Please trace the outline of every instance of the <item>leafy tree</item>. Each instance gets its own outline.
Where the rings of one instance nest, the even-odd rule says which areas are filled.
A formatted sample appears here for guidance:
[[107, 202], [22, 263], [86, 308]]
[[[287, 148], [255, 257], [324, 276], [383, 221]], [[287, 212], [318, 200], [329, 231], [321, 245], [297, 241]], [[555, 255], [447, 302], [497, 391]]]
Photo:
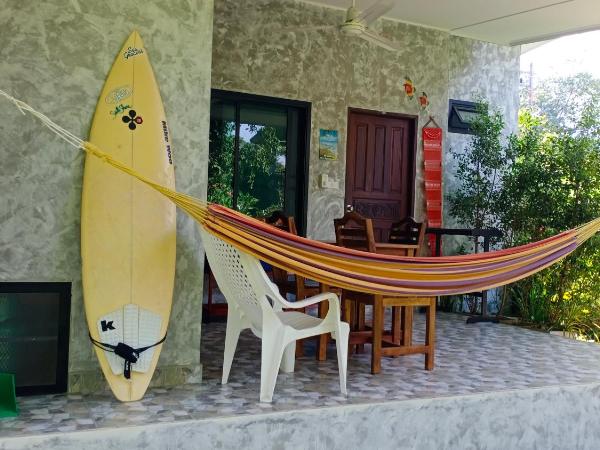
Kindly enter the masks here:
[[[497, 225], [504, 231], [503, 245], [507, 247], [539, 240], [556, 234], [600, 216], [600, 82], [585, 73], [571, 78], [548, 80], [536, 89], [532, 108], [520, 112], [518, 135], [509, 136], [504, 145], [500, 138], [503, 126], [502, 117], [496, 112], [481, 115], [474, 125], [475, 134], [464, 154], [455, 156], [459, 162], [458, 177], [463, 184], [449, 198], [450, 212], [469, 227]], [[503, 298], [510, 297], [524, 320], [547, 329], [560, 329], [600, 341], [600, 300], [597, 295], [600, 290], [600, 238], [595, 237], [566, 258], [540, 273], [515, 283], [503, 291]]]
[[248, 203], [245, 209], [250, 215], [259, 216], [266, 216], [278, 209], [283, 209], [284, 205], [285, 160], [286, 150], [285, 143], [280, 140], [274, 127], [263, 127], [252, 125], [248, 127], [250, 132], [255, 133], [254, 137], [248, 142], [240, 142], [240, 192], [238, 202], [241, 198]]
[[553, 78], [545, 81], [535, 88], [532, 109], [534, 115], [546, 117], [547, 122], [545, 128], [574, 135], [578, 135], [597, 138], [600, 134], [600, 79], [593, 78], [589, 73], [581, 73], [571, 77], [565, 77]]
[[235, 130], [234, 123], [221, 120], [212, 120], [209, 133], [210, 147], [208, 170], [208, 202], [215, 203], [232, 208], [233, 206], [233, 167], [235, 136]]
[[239, 149], [238, 176], [239, 185], [236, 205], [233, 204], [235, 126], [233, 122], [218, 120], [212, 120], [210, 131], [210, 151], [208, 173], [209, 178], [208, 189], [208, 201], [230, 207], [234, 207], [243, 213], [254, 216], [265, 216], [277, 209], [282, 209], [284, 204], [285, 159], [286, 151], [285, 143], [278, 139], [276, 128], [253, 125], [249, 125], [247, 131], [253, 134], [252, 138], [248, 141], [240, 137]]
[[449, 213], [463, 225], [469, 228], [486, 228], [496, 226], [498, 222], [496, 207], [501, 190], [503, 174], [509, 164], [510, 156], [507, 152], [507, 148], [502, 144], [502, 134], [505, 124], [501, 113], [496, 109], [490, 110], [489, 104], [481, 99], [477, 104], [478, 115], [471, 123], [471, 128], [474, 133], [467, 147], [463, 150], [451, 149], [451, 154], [457, 162], [456, 178], [461, 182], [456, 190], [448, 195]]
[[[553, 118], [534, 116], [529, 110], [520, 114], [520, 135], [511, 137], [508, 152], [514, 155], [514, 161], [503, 177], [503, 187], [497, 206], [498, 217], [505, 234], [505, 246], [517, 245], [542, 239], [579, 225], [600, 215], [600, 141], [594, 138], [586, 131], [576, 129]], [[595, 268], [600, 261], [600, 240], [594, 238], [567, 258], [536, 275], [523, 280], [512, 286], [509, 291], [516, 303], [523, 318], [548, 328], [562, 329], [599, 340], [600, 308], [596, 294], [600, 288], [600, 274]], [[583, 105], [584, 112], [590, 105]]]

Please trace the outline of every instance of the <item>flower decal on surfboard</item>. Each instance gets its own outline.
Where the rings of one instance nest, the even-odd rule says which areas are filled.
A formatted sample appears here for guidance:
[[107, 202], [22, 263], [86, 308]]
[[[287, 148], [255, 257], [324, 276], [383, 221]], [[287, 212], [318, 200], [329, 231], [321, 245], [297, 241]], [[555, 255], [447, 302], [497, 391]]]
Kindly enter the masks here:
[[142, 116], [138, 116], [135, 110], [132, 109], [128, 111], [128, 115], [122, 116], [122, 121], [127, 124], [128, 124], [129, 129], [133, 131], [137, 128], [137, 125], [141, 125], [143, 122]]

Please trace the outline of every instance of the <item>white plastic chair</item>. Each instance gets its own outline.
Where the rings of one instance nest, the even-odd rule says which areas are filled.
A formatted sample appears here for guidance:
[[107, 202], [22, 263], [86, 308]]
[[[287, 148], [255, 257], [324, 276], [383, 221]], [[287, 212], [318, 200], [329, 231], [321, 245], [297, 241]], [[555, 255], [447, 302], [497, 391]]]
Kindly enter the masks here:
[[[216, 237], [201, 228], [201, 233], [208, 260], [215, 278], [228, 303], [228, 311], [222, 379], [222, 384], [226, 384], [240, 333], [244, 329], [250, 328], [255, 335], [262, 339], [261, 362], [261, 379], [260, 402], [271, 402], [279, 368], [284, 372], [293, 372], [295, 361], [295, 341], [329, 332], [336, 340], [341, 393], [346, 394], [346, 380], [349, 325], [340, 319], [340, 302], [334, 293], [323, 293], [301, 301], [290, 303], [281, 296], [276, 285], [270, 281], [258, 260], [251, 255], [238, 251], [235, 247]], [[283, 311], [283, 309], [300, 309], [326, 300], [330, 303], [326, 318], [321, 319], [296, 311]]]

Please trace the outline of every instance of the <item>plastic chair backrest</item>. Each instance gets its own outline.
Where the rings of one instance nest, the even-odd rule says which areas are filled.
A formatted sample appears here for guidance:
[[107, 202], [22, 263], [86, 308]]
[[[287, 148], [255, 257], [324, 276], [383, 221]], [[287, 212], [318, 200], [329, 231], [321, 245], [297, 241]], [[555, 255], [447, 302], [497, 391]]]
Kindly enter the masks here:
[[241, 252], [230, 244], [201, 228], [201, 236], [209, 263], [214, 276], [221, 291], [224, 295], [228, 303], [237, 306], [244, 314], [255, 330], [262, 330], [263, 314], [267, 314], [277, 317], [268, 299], [280, 296], [272, 287], [258, 259], [248, 254]]

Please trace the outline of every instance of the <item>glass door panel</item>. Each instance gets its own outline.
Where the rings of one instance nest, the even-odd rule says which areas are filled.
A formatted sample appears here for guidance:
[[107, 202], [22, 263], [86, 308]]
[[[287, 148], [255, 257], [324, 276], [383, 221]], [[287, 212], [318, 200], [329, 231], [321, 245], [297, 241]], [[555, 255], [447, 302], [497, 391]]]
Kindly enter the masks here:
[[307, 148], [307, 127], [309, 123], [309, 104], [223, 91], [213, 90], [211, 105], [208, 201], [234, 208], [253, 217], [265, 217], [277, 210], [282, 210], [287, 216], [294, 216], [300, 233], [304, 231], [305, 219]]
[[232, 102], [213, 98], [211, 102], [211, 110], [209, 140], [208, 191], [208, 201], [232, 208], [234, 204], [234, 169], [236, 138], [236, 105]]
[[257, 217], [264, 217], [269, 215], [274, 211], [284, 209], [285, 203], [284, 193], [286, 170], [287, 138], [287, 107], [253, 104], [240, 104], [239, 156], [237, 208], [244, 213]]

